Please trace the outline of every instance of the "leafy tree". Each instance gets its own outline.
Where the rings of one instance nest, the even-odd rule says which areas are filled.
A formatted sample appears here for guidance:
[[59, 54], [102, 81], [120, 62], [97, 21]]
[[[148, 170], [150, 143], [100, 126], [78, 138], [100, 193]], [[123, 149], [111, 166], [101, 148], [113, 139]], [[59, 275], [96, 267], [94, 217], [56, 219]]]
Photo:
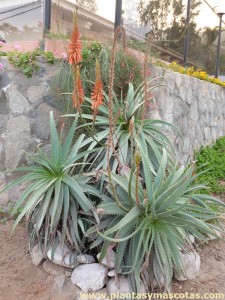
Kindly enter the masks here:
[[1, 24], [0, 27], [0, 31], [2, 31], [7, 35], [9, 35], [13, 33], [15, 34], [19, 34], [20, 32], [20, 30], [16, 27], [12, 25], [11, 24], [6, 22], [6, 23]]
[[77, 0], [77, 4], [83, 7], [84, 8], [89, 10], [95, 13], [97, 12], [98, 8], [95, 0]]
[[207, 27], [206, 27], [203, 33], [203, 42], [205, 45], [205, 51], [207, 58], [206, 62], [205, 60], [205, 65], [208, 72], [213, 72], [215, 68], [216, 49], [215, 44], [216, 40], [218, 36], [218, 27], [211, 28]]
[[221, 75], [225, 75], [225, 53], [222, 53], [220, 57], [220, 71]]
[[[138, 8], [140, 19], [143, 25], [151, 24], [154, 34], [156, 40], [169, 47], [179, 51], [183, 47], [184, 41], [186, 22], [186, 8], [182, 0], [140, 0]], [[198, 8], [201, 2], [197, 0], [192, 0], [191, 5], [190, 19], [189, 23], [191, 35], [196, 38], [196, 36], [192, 34], [196, 33], [196, 24], [194, 20], [199, 13]]]

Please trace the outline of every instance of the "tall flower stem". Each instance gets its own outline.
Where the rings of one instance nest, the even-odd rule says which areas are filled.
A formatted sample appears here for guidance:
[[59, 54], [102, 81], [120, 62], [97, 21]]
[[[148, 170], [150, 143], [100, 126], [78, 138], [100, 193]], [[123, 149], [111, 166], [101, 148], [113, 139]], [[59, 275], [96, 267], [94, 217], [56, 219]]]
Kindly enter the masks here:
[[123, 210], [128, 211], [121, 203], [117, 196], [117, 194], [114, 186], [112, 182], [111, 172], [110, 161], [110, 152], [112, 148], [115, 154], [115, 148], [113, 142], [113, 138], [115, 125], [115, 121], [116, 121], [113, 115], [113, 92], [115, 73], [115, 57], [117, 42], [120, 35], [121, 33], [123, 37], [122, 42], [123, 40], [123, 46], [126, 47], [126, 34], [124, 28], [120, 27], [118, 27], [115, 33], [110, 64], [109, 83], [109, 91], [108, 95], [109, 103], [108, 101], [109, 115], [109, 127], [110, 131], [108, 141], [107, 148], [107, 152], [108, 166], [107, 166], [109, 181], [112, 191], [115, 200], [118, 206], [122, 208]]
[[148, 98], [148, 85], [147, 80], [148, 62], [149, 55], [151, 44], [151, 37], [149, 36], [147, 40], [147, 44], [145, 56], [144, 62], [144, 66], [143, 70], [144, 72], [143, 76], [144, 80], [144, 104], [143, 104], [141, 112], [142, 122], [144, 122], [146, 111], [147, 104]]

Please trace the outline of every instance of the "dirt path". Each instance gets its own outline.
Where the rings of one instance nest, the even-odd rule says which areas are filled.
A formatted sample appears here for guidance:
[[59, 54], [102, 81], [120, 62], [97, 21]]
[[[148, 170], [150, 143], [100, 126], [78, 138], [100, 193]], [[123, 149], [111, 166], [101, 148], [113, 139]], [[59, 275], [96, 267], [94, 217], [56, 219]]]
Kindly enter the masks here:
[[[12, 225], [11, 221], [4, 224], [0, 224], [0, 300], [53, 300], [51, 296], [51, 291], [54, 279], [40, 268], [35, 267], [32, 263], [28, 251], [26, 231], [22, 225], [19, 225], [14, 234], [10, 237], [10, 230]], [[225, 293], [225, 241], [213, 241], [204, 247], [200, 253], [201, 257], [201, 271], [200, 275], [196, 280], [183, 282], [182, 283], [175, 281], [173, 283], [173, 292], [183, 293], [187, 292], [192, 293]]]
[[53, 279], [40, 268], [34, 266], [31, 261], [28, 251], [28, 247], [26, 231], [22, 225], [18, 226], [14, 234], [10, 237], [10, 230], [13, 222], [9, 222], [4, 225], [0, 224], [0, 300], [50, 300], [50, 292]]
[[201, 257], [201, 261], [200, 276], [195, 280], [183, 282], [182, 283], [175, 281], [173, 284], [173, 292], [181, 292], [181, 293], [185, 292], [202, 293], [202, 294], [207, 293], [223, 293], [225, 298], [225, 241], [211, 241], [209, 244], [204, 246], [200, 253], [199, 253]]

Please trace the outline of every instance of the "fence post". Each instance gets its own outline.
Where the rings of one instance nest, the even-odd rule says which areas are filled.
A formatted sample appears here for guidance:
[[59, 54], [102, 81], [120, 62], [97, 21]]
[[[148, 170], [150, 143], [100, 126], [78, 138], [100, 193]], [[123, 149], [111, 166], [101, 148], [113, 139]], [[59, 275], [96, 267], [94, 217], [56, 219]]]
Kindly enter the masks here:
[[116, 0], [115, 15], [115, 19], [114, 28], [116, 31], [117, 27], [121, 26], [122, 22], [122, 0]]

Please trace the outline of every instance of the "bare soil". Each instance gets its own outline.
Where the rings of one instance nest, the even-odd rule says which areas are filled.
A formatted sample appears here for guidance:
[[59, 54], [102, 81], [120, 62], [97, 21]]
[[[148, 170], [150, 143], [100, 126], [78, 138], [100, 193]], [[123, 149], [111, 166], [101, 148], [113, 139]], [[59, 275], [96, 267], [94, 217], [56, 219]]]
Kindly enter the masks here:
[[[53, 277], [44, 272], [42, 267], [37, 267], [33, 265], [28, 250], [27, 234], [23, 225], [19, 225], [13, 235], [10, 235], [10, 231], [13, 223], [10, 221], [0, 225], [0, 300], [53, 300], [51, 293], [53, 282]], [[183, 282], [173, 281], [173, 292], [179, 293], [183, 293], [187, 292], [192, 293], [225, 293], [225, 241], [213, 241], [204, 246], [200, 252], [201, 260], [201, 269], [200, 276], [195, 280]]]
[[27, 234], [23, 225], [19, 225], [13, 235], [10, 234], [13, 220], [4, 224], [0, 224], [0, 300], [50, 300], [50, 292], [53, 280], [53, 278], [41, 269], [33, 265], [28, 250]]
[[182, 282], [174, 281], [173, 286], [173, 292], [178, 292], [183, 293], [187, 292], [192, 293], [202, 293], [200, 294], [209, 293], [223, 293], [225, 298], [225, 241], [220, 240], [216, 240], [210, 242], [206, 245], [200, 251], [201, 261], [200, 274], [195, 280]]

